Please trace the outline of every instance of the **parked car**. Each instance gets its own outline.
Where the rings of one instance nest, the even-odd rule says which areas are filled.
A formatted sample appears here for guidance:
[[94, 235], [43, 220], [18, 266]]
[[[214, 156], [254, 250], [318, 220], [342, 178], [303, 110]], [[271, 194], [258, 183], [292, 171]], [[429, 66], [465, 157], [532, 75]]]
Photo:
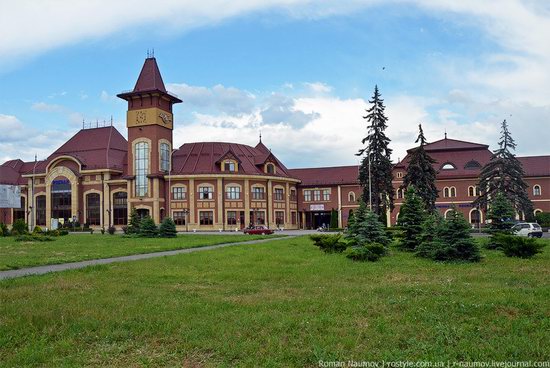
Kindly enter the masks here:
[[541, 238], [543, 234], [542, 228], [541, 228], [539, 224], [535, 223], [529, 223], [521, 222], [514, 225], [511, 229], [512, 233], [515, 235], [519, 236], [532, 237], [536, 237]]
[[245, 229], [244, 232], [245, 234], [254, 235], [269, 235], [274, 233], [274, 230], [267, 228], [268, 227], [263, 225], [259, 225], [257, 226], [253, 226]]

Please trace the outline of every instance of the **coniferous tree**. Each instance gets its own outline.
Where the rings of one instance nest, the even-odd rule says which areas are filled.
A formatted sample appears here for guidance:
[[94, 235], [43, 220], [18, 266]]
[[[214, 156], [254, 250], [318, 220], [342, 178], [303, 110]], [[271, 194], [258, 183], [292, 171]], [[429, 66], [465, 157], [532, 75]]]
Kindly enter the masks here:
[[140, 219], [138, 214], [135, 208], [133, 208], [130, 215], [130, 219], [128, 224], [127, 231], [128, 234], [138, 234], [140, 231]]
[[176, 226], [174, 222], [170, 217], [166, 217], [162, 222], [159, 228], [159, 236], [165, 238], [173, 238], [177, 237], [177, 233]]
[[423, 131], [421, 124], [419, 124], [419, 135], [415, 142], [420, 144], [419, 147], [415, 148], [411, 154], [407, 169], [407, 172], [404, 178], [402, 188], [406, 188], [413, 184], [416, 190], [416, 194], [422, 199], [426, 207], [426, 209], [431, 210], [435, 209], [435, 203], [438, 195], [438, 191], [435, 184], [436, 178], [436, 172], [433, 165], [436, 161], [428, 155], [424, 148], [427, 143]]
[[516, 144], [509, 131], [506, 119], [502, 123], [501, 138], [499, 142], [499, 147], [494, 153], [491, 159], [482, 169], [480, 175], [479, 186], [481, 194], [474, 202], [474, 206], [487, 209], [490, 205], [491, 199], [495, 198], [498, 193], [502, 193], [512, 204], [514, 208], [518, 213], [522, 212], [528, 216], [532, 214], [533, 205], [528, 197], [527, 190], [528, 186], [525, 182], [523, 178], [525, 174], [521, 163], [511, 151], [516, 149]]
[[338, 228], [338, 212], [334, 209], [333, 208], [331, 212], [330, 227], [331, 229], [335, 229]]
[[146, 216], [142, 218], [140, 222], [140, 226], [139, 235], [143, 237], [156, 237], [158, 234], [158, 229], [153, 219], [149, 216]]
[[347, 233], [349, 237], [352, 237], [359, 232], [359, 227], [361, 223], [365, 221], [367, 210], [366, 205], [364, 201], [360, 199], [359, 203], [359, 207], [357, 211], [353, 212], [348, 221], [348, 226]]
[[490, 229], [494, 232], [506, 232], [513, 226], [514, 222], [513, 220], [515, 213], [512, 203], [500, 192], [490, 201], [490, 206], [487, 212], [487, 219], [490, 220]]
[[347, 236], [350, 239], [355, 243], [355, 246], [363, 246], [369, 243], [376, 243], [381, 244], [384, 246], [388, 246], [391, 241], [384, 229], [384, 225], [379, 221], [377, 215], [367, 209], [365, 204], [361, 199], [359, 209], [355, 212], [354, 217], [353, 225], [348, 227]]
[[403, 236], [400, 243], [401, 248], [412, 251], [416, 249], [420, 242], [420, 237], [422, 232], [424, 219], [426, 218], [424, 206], [420, 197], [416, 193], [414, 186], [409, 186], [405, 194], [405, 199], [399, 213], [398, 224], [403, 229]]
[[440, 237], [444, 226], [445, 220], [438, 211], [433, 211], [428, 214], [422, 225], [422, 231], [419, 237], [419, 244], [416, 249], [416, 255], [425, 258], [431, 258], [437, 248], [438, 249], [442, 247], [441, 239]]
[[[373, 97], [369, 101], [372, 105], [367, 111], [367, 115], [363, 117], [368, 123], [368, 135], [361, 141], [366, 147], [359, 150], [357, 156], [363, 156], [359, 172], [359, 181], [363, 188], [363, 192], [362, 197], [364, 202], [369, 203], [369, 189], [372, 202], [372, 207], [370, 210], [376, 213], [380, 218], [386, 214], [386, 209], [393, 210], [394, 189], [392, 183], [392, 165], [390, 156], [392, 151], [389, 147], [390, 139], [384, 134], [387, 127], [387, 118], [384, 113], [385, 107], [377, 86], [375, 86]], [[369, 183], [369, 165], [370, 167], [370, 178], [371, 183]]]

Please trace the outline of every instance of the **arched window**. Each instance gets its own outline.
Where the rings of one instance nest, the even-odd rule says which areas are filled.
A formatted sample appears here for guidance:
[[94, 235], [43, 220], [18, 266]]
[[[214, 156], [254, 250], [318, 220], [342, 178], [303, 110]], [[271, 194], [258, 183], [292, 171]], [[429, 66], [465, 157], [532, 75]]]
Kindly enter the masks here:
[[455, 210], [452, 209], [447, 209], [444, 214], [444, 218], [446, 219], [450, 219], [451, 216], [453, 211]]
[[470, 212], [470, 223], [473, 225], [479, 226], [482, 220], [482, 216], [480, 210], [476, 209], [472, 209]]
[[452, 170], [456, 169], [456, 166], [453, 164], [449, 162], [448, 162], [444, 164], [443, 164], [441, 168], [443, 170]]
[[69, 180], [65, 178], [61, 178], [52, 181], [51, 190], [51, 218], [58, 219], [63, 219], [65, 222], [72, 218], [72, 191], [71, 184]]
[[403, 178], [403, 172], [397, 172], [396, 176], [398, 179]]
[[113, 225], [127, 225], [128, 218], [127, 201], [127, 192], [117, 192], [113, 194]]
[[271, 174], [275, 174], [275, 167], [272, 163], [268, 163], [267, 165], [266, 163], [266, 173]]
[[450, 197], [456, 197], [456, 189], [455, 187], [451, 187], [450, 190]]
[[540, 209], [536, 209], [535, 208], [534, 213], [535, 216], [540, 213], [542, 213], [544, 212]]
[[140, 142], [135, 145], [135, 158], [134, 162], [136, 179], [135, 177], [135, 186], [136, 196], [141, 197], [146, 196], [148, 192], [148, 180], [147, 176], [149, 172], [149, 144], [146, 142]]
[[296, 190], [295, 188], [291, 188], [290, 191], [290, 200], [292, 201], [296, 201], [297, 199], [296, 194]]
[[86, 222], [90, 225], [101, 225], [100, 195], [97, 193], [91, 193], [86, 196]]
[[467, 162], [464, 168], [470, 170], [479, 169], [482, 167], [480, 163], [478, 161], [472, 160], [468, 162]]
[[354, 202], [356, 201], [356, 197], [354, 192], [349, 192], [348, 197], [349, 202]]
[[443, 196], [445, 197], [449, 197], [450, 195], [450, 191], [448, 187], [445, 187], [443, 191]]
[[169, 172], [170, 170], [170, 147], [168, 143], [161, 143], [160, 146], [160, 170], [164, 172]]
[[541, 186], [537, 184], [533, 186], [533, 195], [536, 196], [541, 196], [542, 192], [541, 194]]
[[475, 194], [476, 190], [475, 192], [475, 187], [471, 186], [469, 186], [468, 189], [468, 196], [473, 197], [477, 194]]
[[400, 199], [404, 198], [404, 196], [405, 190], [400, 188], [398, 189], [397, 190], [397, 198]]
[[186, 186], [183, 186], [179, 185], [177, 186], [173, 186], [172, 189], [172, 199], [175, 200], [184, 200], [187, 198], [186, 193], [187, 193], [187, 189]]

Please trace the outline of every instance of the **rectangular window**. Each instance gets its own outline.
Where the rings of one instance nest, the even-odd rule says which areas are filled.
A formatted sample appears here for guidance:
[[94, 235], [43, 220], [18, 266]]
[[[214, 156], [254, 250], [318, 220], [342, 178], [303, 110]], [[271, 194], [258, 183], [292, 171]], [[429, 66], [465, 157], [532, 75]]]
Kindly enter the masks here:
[[323, 190], [323, 201], [330, 201], [330, 191], [328, 189], [324, 189], [326, 190]]
[[319, 190], [314, 190], [313, 193], [313, 200], [316, 201], [320, 201], [321, 199], [321, 191]]
[[230, 186], [226, 187], [226, 199], [235, 200], [241, 199], [240, 198], [240, 187], [234, 186]]
[[284, 211], [275, 211], [275, 221], [277, 225], [284, 225]]
[[127, 192], [118, 192], [113, 194], [113, 225], [127, 225], [128, 216], [127, 207]]
[[265, 199], [265, 192], [263, 187], [253, 187], [252, 190], [252, 198], [255, 200], [261, 200]]
[[234, 162], [232, 161], [226, 161], [225, 164], [225, 171], [235, 172], [236, 170], [236, 166]]
[[173, 187], [172, 190], [172, 196], [174, 200], [185, 200], [186, 198], [186, 188], [184, 187]]
[[227, 214], [227, 224], [230, 225], [236, 225], [237, 223], [237, 212], [235, 211], [228, 211]]
[[96, 193], [86, 195], [86, 206], [87, 204], [86, 213], [86, 222], [90, 225], [100, 225], [101, 221], [100, 210], [100, 195]]
[[46, 224], [46, 196], [42, 195], [36, 197], [36, 225], [43, 226], [47, 225]]
[[284, 200], [284, 190], [281, 188], [275, 188], [274, 191], [274, 200]]
[[255, 212], [256, 220], [256, 224], [260, 225], [264, 225], [265, 223], [265, 212], [263, 211], [257, 211]]
[[304, 190], [304, 201], [309, 202], [312, 200], [312, 195], [310, 190], [306, 190], [305, 192]]
[[213, 188], [210, 186], [199, 186], [198, 189], [199, 195], [199, 199], [202, 200], [209, 200], [213, 199]]
[[177, 212], [173, 212], [173, 219], [176, 225], [185, 225], [186, 221], [186, 217], [184, 212], [182, 211], [175, 211]]
[[200, 211], [199, 213], [200, 225], [213, 225], [213, 212], [211, 211]]
[[297, 223], [297, 213], [295, 212], [291, 212], [291, 223], [292, 225], [296, 225]]

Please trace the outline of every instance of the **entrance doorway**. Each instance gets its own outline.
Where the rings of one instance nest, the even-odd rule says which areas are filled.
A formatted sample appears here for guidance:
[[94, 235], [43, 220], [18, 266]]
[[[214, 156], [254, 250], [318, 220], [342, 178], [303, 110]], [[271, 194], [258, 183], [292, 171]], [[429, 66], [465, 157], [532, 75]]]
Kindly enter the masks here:
[[330, 227], [331, 213], [330, 211], [318, 211], [316, 212], [306, 212], [306, 228], [317, 229], [324, 226], [328, 229]]

